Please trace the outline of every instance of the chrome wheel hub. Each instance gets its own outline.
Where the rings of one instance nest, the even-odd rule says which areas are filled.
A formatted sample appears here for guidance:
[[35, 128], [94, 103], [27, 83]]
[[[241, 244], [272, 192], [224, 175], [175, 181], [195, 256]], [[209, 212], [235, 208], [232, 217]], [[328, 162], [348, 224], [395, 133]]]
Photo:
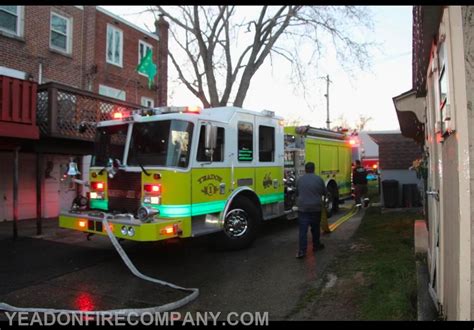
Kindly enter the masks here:
[[240, 209], [234, 209], [229, 212], [225, 219], [224, 226], [224, 232], [231, 238], [244, 236], [248, 229], [248, 215], [244, 210]]

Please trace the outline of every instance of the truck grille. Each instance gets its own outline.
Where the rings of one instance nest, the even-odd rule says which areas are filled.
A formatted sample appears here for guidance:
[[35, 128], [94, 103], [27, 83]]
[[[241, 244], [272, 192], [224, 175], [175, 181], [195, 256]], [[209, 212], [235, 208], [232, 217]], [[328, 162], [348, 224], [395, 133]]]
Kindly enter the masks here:
[[108, 206], [109, 212], [130, 213], [135, 214], [141, 203], [141, 173], [118, 171], [114, 177], [108, 180]]

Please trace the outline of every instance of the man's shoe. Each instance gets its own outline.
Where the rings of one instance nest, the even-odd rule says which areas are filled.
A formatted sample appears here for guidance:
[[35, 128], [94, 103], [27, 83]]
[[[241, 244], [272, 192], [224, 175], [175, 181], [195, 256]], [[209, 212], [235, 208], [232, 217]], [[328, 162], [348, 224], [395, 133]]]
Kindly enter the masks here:
[[313, 247], [313, 251], [317, 251], [321, 250], [325, 248], [325, 245], [320, 243], [320, 244], [315, 247]]
[[306, 254], [302, 252], [298, 252], [296, 256], [296, 258], [300, 259], [305, 257]]

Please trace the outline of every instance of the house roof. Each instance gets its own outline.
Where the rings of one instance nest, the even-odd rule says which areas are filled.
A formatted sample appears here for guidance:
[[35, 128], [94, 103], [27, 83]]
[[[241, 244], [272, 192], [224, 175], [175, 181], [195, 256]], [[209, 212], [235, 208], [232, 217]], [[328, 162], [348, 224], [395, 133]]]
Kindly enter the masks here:
[[128, 26], [141, 32], [149, 37], [158, 41], [159, 41], [159, 36], [151, 32], [147, 31], [142, 28], [123, 18], [113, 13], [106, 9], [101, 6], [96, 6], [96, 10], [105, 14], [115, 19]]
[[412, 76], [413, 88], [416, 92], [416, 97], [421, 97], [426, 95], [426, 74], [429, 63], [432, 40], [436, 36], [442, 15], [443, 6], [413, 6], [412, 47]]
[[381, 170], [394, 169], [408, 169], [414, 160], [421, 157], [422, 151], [420, 146], [415, 143], [412, 139], [404, 137], [399, 133], [369, 133], [370, 137], [379, 145], [379, 166]]

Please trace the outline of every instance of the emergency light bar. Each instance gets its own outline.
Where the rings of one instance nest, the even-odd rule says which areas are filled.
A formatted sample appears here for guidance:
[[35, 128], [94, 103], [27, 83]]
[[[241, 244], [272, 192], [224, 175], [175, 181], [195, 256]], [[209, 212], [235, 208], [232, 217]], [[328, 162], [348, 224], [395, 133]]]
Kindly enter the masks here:
[[142, 109], [136, 110], [132, 113], [137, 114], [143, 116], [147, 116], [164, 114], [171, 113], [183, 113], [200, 114], [202, 109], [200, 108], [202, 107], [194, 106], [183, 106], [179, 107], [169, 106], [164, 106], [166, 107], [161, 107], [149, 109]]

